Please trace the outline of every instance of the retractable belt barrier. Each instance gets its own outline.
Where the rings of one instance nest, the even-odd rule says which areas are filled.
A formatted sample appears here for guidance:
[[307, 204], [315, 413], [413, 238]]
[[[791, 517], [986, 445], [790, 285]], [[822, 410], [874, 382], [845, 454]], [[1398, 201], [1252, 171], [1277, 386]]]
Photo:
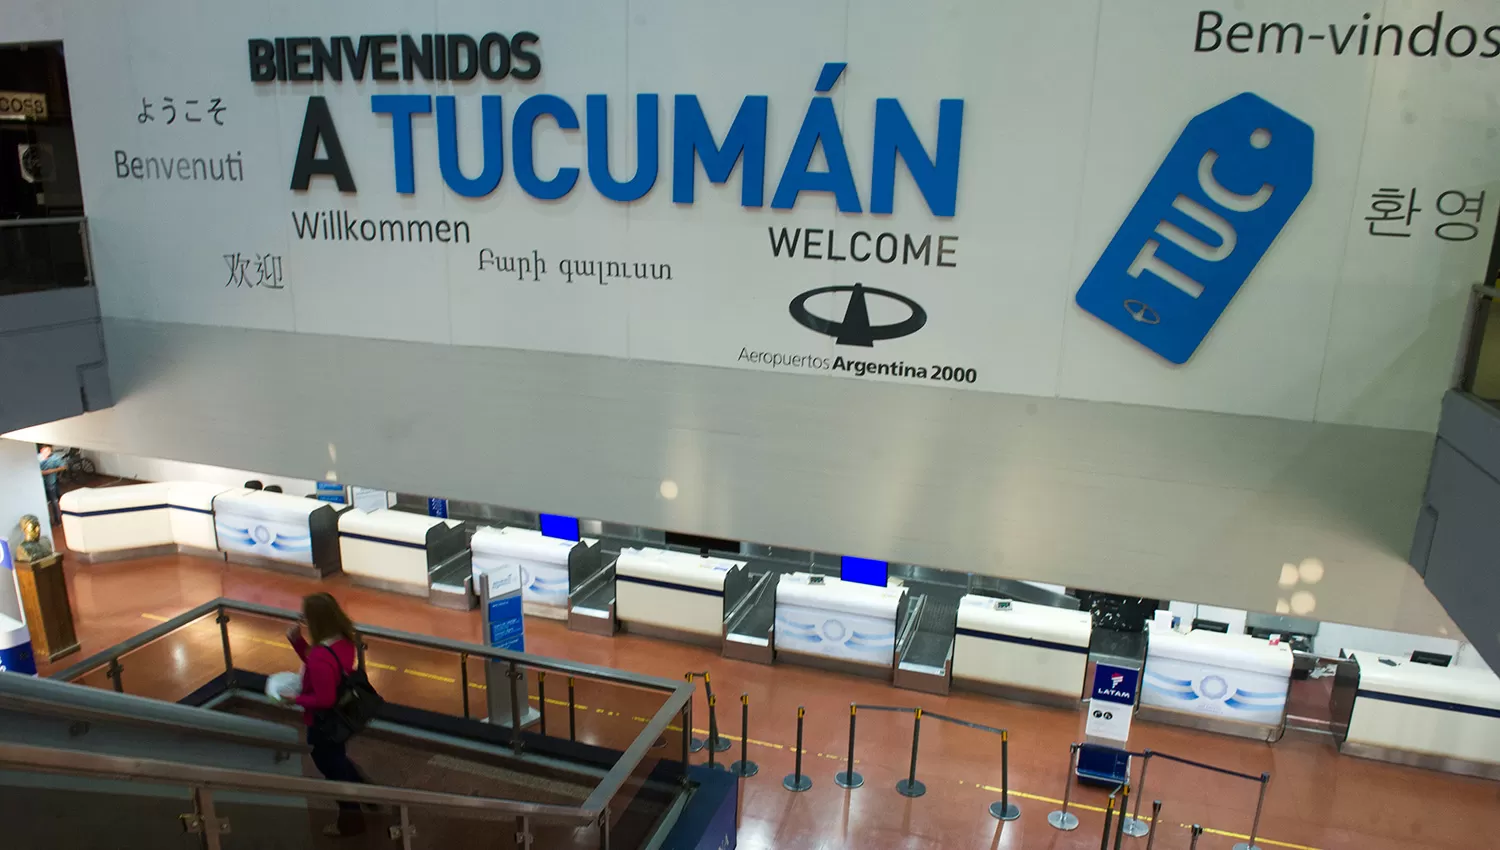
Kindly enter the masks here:
[[[1136, 802], [1133, 814], [1127, 815], [1130, 787], [1127, 782], [1110, 795], [1101, 850], [1108, 850], [1108, 837], [1111, 820], [1117, 812], [1120, 819], [1116, 829], [1115, 849], [1121, 848], [1123, 836], [1139, 837], [1149, 835], [1147, 850], [1154, 844], [1154, 829], [1140, 817], [1140, 808], [1145, 796], [1146, 778], [1151, 761], [1157, 758], [1202, 770], [1258, 783], [1260, 787], [1258, 799], [1247, 841], [1234, 845], [1234, 850], [1260, 850], [1255, 842], [1264, 805], [1267, 788], [1271, 777], [1269, 773], [1255, 775], [1149, 749], [1140, 752], [1124, 751], [1127, 755], [1141, 759], [1141, 767], [1136, 789]], [[1078, 827], [1078, 817], [1068, 811], [1080, 743], [1071, 743], [1069, 749], [1069, 762], [1061, 810], [1049, 813], [1048, 822], [1053, 828], [1063, 831], [1070, 831]], [[1162, 801], [1155, 800], [1150, 824], [1157, 823]], [[1123, 790], [1119, 808], [1115, 810], [1114, 805], [1116, 794]]]
[[[727, 752], [732, 746], [731, 742], [718, 734], [715, 703], [711, 682], [710, 671], [690, 671], [684, 674], [684, 678], [691, 683], [695, 679], [703, 679], [705, 695], [709, 710], [709, 735], [706, 741], [689, 736], [689, 751], [693, 753], [699, 752], [706, 746], [710, 747], [714, 753]], [[710, 765], [714, 760], [710, 754]]]
[[921, 722], [924, 717], [999, 736], [1001, 740], [1001, 799], [988, 807], [989, 814], [1001, 821], [1013, 821], [1020, 817], [1019, 807], [1010, 801], [1009, 786], [1009, 735], [1008, 730], [932, 712], [925, 712], [921, 707], [851, 704], [848, 749], [846, 769], [835, 775], [835, 784], [850, 790], [861, 787], [864, 783], [863, 777], [854, 771], [854, 755], [857, 712], [861, 710], [913, 714], [912, 745], [908, 776], [896, 783], [896, 790], [903, 796], [914, 798], [924, 795], [927, 787], [916, 778], [918, 759]]

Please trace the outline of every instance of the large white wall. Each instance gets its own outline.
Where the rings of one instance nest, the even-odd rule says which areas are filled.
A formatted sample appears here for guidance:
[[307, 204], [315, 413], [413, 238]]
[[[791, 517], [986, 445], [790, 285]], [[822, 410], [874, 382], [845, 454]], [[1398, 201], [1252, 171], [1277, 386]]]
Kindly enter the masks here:
[[[763, 370], [754, 353], [960, 367], [975, 380], [952, 388], [1430, 431], [1451, 370], [1468, 286], [1482, 278], [1500, 192], [1500, 152], [1486, 98], [1500, 79], [1500, 63], [1483, 57], [1493, 4], [1471, 0], [1269, 0], [1226, 10], [1208, 33], [1197, 0], [973, 0], [732, 3], [725, 0], [589, 0], [552, 4], [474, 0], [307, 3], [265, 0], [217, 6], [157, 0], [23, 0], [0, 9], [0, 39], [63, 38], [103, 311], [119, 318], [510, 348]], [[1198, 349], [1182, 366], [1157, 356], [1075, 304], [1075, 294], [1190, 121], [1244, 91], [1266, 99], [1270, 125], [1312, 127], [1311, 154], [1280, 133], [1261, 154], [1222, 121], [1184, 142], [1189, 162], [1211, 149], [1221, 158], [1214, 178], [1240, 195], [1311, 172], [1311, 188], [1284, 229], [1219, 206], [1245, 246], [1268, 227], [1278, 237]], [[489, 32], [535, 32], [542, 70], [535, 80], [252, 82], [249, 39], [344, 34]], [[611, 202], [592, 186], [585, 153], [599, 126], [564, 133], [545, 118], [535, 144], [539, 174], [583, 167], [576, 189], [554, 202], [522, 191], [516, 157], [526, 142], [510, 123], [523, 101], [554, 94], [584, 118], [586, 95], [606, 95], [612, 114], [607, 150], [617, 179], [635, 167], [636, 94], [660, 94], [659, 171], [650, 193], [632, 203]], [[747, 95], [767, 96], [765, 206], [741, 207], [741, 173], [714, 187], [697, 168], [695, 203], [673, 203], [677, 94], [694, 94], [720, 137]], [[459, 159], [469, 177], [480, 172], [480, 96], [501, 95], [506, 170], [497, 190], [482, 198], [462, 197], [444, 184], [434, 115], [414, 119], [414, 192], [397, 193], [392, 118], [372, 113], [372, 96], [392, 93], [457, 97]], [[929, 206], [906, 166], [897, 166], [893, 213], [873, 215], [875, 103], [897, 98], [924, 146], [936, 149], [940, 101], [964, 102], [953, 215]], [[825, 62], [848, 63], [831, 92], [862, 213], [838, 209], [828, 193], [804, 192], [790, 209], [769, 208]], [[915, 299], [928, 316], [920, 331], [867, 348], [840, 344], [793, 321], [788, 305], [801, 292], [860, 283]], [[773, 258], [766, 230], [781, 227], [956, 236], [953, 268]], [[473, 240], [460, 245], [345, 242], [298, 238], [293, 215], [329, 211], [359, 220], [464, 220]], [[302, 192], [288, 187], [312, 96], [326, 98], [359, 191], [342, 192], [323, 176]], [[1429, 27], [1441, 10], [1445, 21], [1438, 56], [1360, 50], [1344, 36], [1362, 26]], [[563, 281], [560, 264], [567, 258], [671, 265], [671, 280]], [[1440, 194], [1491, 192], [1472, 242], [1438, 238]], [[1388, 187], [1414, 193], [1418, 212], [1404, 238], [1370, 234], [1373, 197]], [[482, 266], [481, 251], [546, 258], [549, 275], [525, 282]], [[278, 259], [282, 289], [243, 286], [225, 270], [267, 255]], [[181, 163], [231, 157], [242, 163], [244, 180], [185, 180]], [[1170, 290], [1136, 288], [1118, 273], [1103, 306]], [[819, 317], [840, 319], [849, 295], [830, 293], [808, 302]], [[1215, 292], [1224, 291], [1229, 260], [1192, 271]], [[904, 319], [905, 307], [872, 295], [872, 322]], [[1270, 21], [1297, 25], [1308, 38], [1281, 47]], [[1211, 202], [1189, 175], [1166, 191]], [[800, 378], [841, 374], [801, 364], [775, 369]], [[139, 180], [152, 156], [178, 174]], [[1192, 230], [1192, 223], [1165, 208], [1148, 212]], [[213, 99], [223, 104], [222, 127], [206, 113]], [[1463, 57], [1463, 32], [1475, 33], [1476, 50]]]
[[189, 463], [165, 459], [108, 452], [89, 452], [99, 474], [147, 482], [172, 481], [193, 481], [218, 484], [227, 487], [241, 487], [248, 480], [260, 480], [265, 486], [280, 485], [284, 492], [293, 495], [310, 495], [315, 493], [316, 481], [278, 476], [205, 464]]

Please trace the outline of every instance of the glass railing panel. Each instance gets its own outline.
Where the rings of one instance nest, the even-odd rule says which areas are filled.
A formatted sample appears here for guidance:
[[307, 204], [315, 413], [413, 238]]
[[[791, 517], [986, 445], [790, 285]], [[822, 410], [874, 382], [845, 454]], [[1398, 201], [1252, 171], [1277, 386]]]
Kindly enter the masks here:
[[213, 614], [208, 614], [144, 645], [126, 652], [118, 657], [120, 679], [126, 694], [171, 702], [181, 701], [225, 672], [221, 635]]
[[236, 670], [265, 675], [281, 672], [298, 672], [301, 668], [301, 662], [287, 639], [286, 632], [295, 621], [235, 610], [227, 610], [228, 621], [227, 627], [233, 664]]
[[82, 219], [41, 220], [0, 221], [0, 296], [21, 293], [90, 285], [90, 277], [86, 226]]
[[199, 837], [185, 833], [182, 816], [194, 813], [191, 790], [185, 786], [88, 779], [50, 774], [0, 770], [0, 846], [18, 848], [176, 848], [198, 850], [202, 847]]
[[[401, 821], [401, 810], [395, 811], [396, 826], [410, 830], [410, 845], [413, 850], [458, 850], [462, 848], [494, 848], [498, 850], [518, 850], [522, 846], [516, 840], [519, 824], [517, 819], [461, 811], [453, 809], [413, 806], [406, 809], [404, 827]], [[592, 845], [572, 843], [573, 828], [554, 828], [548, 830], [548, 841], [542, 842], [533, 831], [533, 848], [547, 848], [598, 847], [597, 843]]]
[[[400, 843], [392, 844], [389, 828], [400, 821], [395, 812], [385, 807], [354, 807], [346, 814], [342, 814], [336, 801], [293, 794], [268, 794], [214, 790], [212, 798], [214, 813], [217, 819], [227, 824], [227, 830], [221, 828], [219, 838], [221, 850], [262, 850], [266, 848], [300, 848], [336, 847], [354, 849], [401, 847]], [[336, 826], [344, 837], [329, 836], [325, 831]]]

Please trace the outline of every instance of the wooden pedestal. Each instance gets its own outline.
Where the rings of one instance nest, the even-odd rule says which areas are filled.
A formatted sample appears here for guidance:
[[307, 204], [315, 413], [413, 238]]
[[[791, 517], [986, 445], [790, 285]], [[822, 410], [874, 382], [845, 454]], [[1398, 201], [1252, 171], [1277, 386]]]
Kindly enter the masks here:
[[62, 563], [62, 554], [54, 553], [34, 562], [16, 558], [15, 569], [23, 608], [34, 654], [39, 658], [55, 661], [79, 649]]

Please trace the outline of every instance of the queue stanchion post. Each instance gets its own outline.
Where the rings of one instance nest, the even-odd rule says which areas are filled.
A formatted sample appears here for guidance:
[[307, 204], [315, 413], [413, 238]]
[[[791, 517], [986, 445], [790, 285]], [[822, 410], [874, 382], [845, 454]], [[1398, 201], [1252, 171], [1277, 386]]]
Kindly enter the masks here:
[[716, 720], [716, 704], [711, 686], [710, 675], [706, 670], [702, 675], [705, 685], [705, 692], [709, 702], [709, 736], [705, 743], [716, 752], [722, 753], [730, 750], [732, 746], [730, 741], [719, 734], [719, 727]]
[[993, 817], [1003, 821], [1012, 821], [1020, 818], [1020, 811], [1018, 806], [1010, 802], [1009, 797], [1008, 762], [1008, 730], [1001, 730], [1002, 759], [1001, 768], [1001, 800], [990, 805], [989, 812]]
[[740, 698], [742, 708], [741, 715], [741, 759], [730, 766], [730, 772], [742, 778], [747, 778], [755, 776], [759, 769], [756, 763], [748, 759], [748, 694], [743, 692]]
[[1069, 764], [1061, 810], [1050, 812], [1047, 818], [1049, 825], [1060, 831], [1071, 831], [1077, 829], [1079, 822], [1078, 817], [1068, 811], [1079, 749], [1079, 743], [1071, 743], [1070, 748]]
[[1100, 850], [1109, 850], [1109, 841], [1115, 808], [1117, 791], [1110, 793], [1105, 807], [1103, 828], [1100, 847]]
[[1136, 789], [1136, 801], [1133, 813], [1128, 818], [1123, 816], [1123, 809], [1121, 822], [1124, 834], [1133, 837], [1143, 837], [1150, 831], [1150, 827], [1140, 818], [1140, 809], [1145, 796], [1144, 792], [1147, 773], [1154, 753], [1149, 749], [1145, 749], [1142, 755], [1141, 770]]
[[1154, 800], [1152, 807], [1152, 827], [1148, 835], [1146, 850], [1152, 850], [1157, 831], [1155, 827], [1159, 822], [1162, 805], [1162, 800]]
[[1202, 826], [1197, 824], [1192, 824], [1190, 831], [1190, 850], [1196, 850], [1199, 838], [1203, 832]]
[[538, 695], [539, 725], [540, 732], [544, 737], [547, 733], [547, 704], [545, 691], [546, 671], [537, 671]]
[[[705, 745], [703, 740], [692, 736], [690, 730], [689, 734], [690, 738], [689, 748], [691, 753], [697, 753], [701, 751]], [[689, 672], [684, 675], [687, 682], [692, 683], [696, 674]]]
[[1260, 791], [1251, 830], [1247, 841], [1234, 845], [1234, 850], [1260, 850], [1255, 843], [1270, 778], [1270, 773], [1263, 773], [1260, 778]]
[[854, 761], [856, 722], [856, 705], [851, 703], [850, 708], [849, 731], [846, 766], [846, 770], [836, 774], [834, 780], [836, 785], [847, 790], [857, 789], [863, 786], [864, 782], [863, 776], [854, 770]]
[[568, 676], [568, 705], [569, 727], [569, 737], [570, 741], [576, 741], [576, 711], [575, 688], [575, 678], [572, 676]]
[[[711, 741], [716, 737], [715, 708], [715, 695], [709, 694], [707, 698], [709, 713], [709, 740]], [[707, 764], [709, 769], [713, 770], [719, 767], [716, 763], [716, 758], [717, 748], [713, 746], [706, 747], [707, 755]]]
[[794, 773], [785, 777], [783, 781], [783, 787], [787, 790], [794, 792], [804, 792], [812, 787], [812, 779], [802, 773], [803, 736], [805, 711], [804, 706], [799, 706], [797, 712], [797, 729], [795, 749], [795, 764]]
[[1126, 814], [1128, 807], [1130, 795], [1130, 787], [1127, 781], [1121, 788], [1120, 804], [1118, 808], [1119, 815], [1114, 838], [1114, 850], [1121, 850], [1124, 835], [1123, 828], [1127, 819]]
[[922, 709], [919, 707], [914, 709], [914, 718], [911, 757], [908, 777], [897, 782], [896, 789], [903, 797], [914, 798], [923, 796], [927, 790], [925, 784], [916, 779], [916, 773]]

